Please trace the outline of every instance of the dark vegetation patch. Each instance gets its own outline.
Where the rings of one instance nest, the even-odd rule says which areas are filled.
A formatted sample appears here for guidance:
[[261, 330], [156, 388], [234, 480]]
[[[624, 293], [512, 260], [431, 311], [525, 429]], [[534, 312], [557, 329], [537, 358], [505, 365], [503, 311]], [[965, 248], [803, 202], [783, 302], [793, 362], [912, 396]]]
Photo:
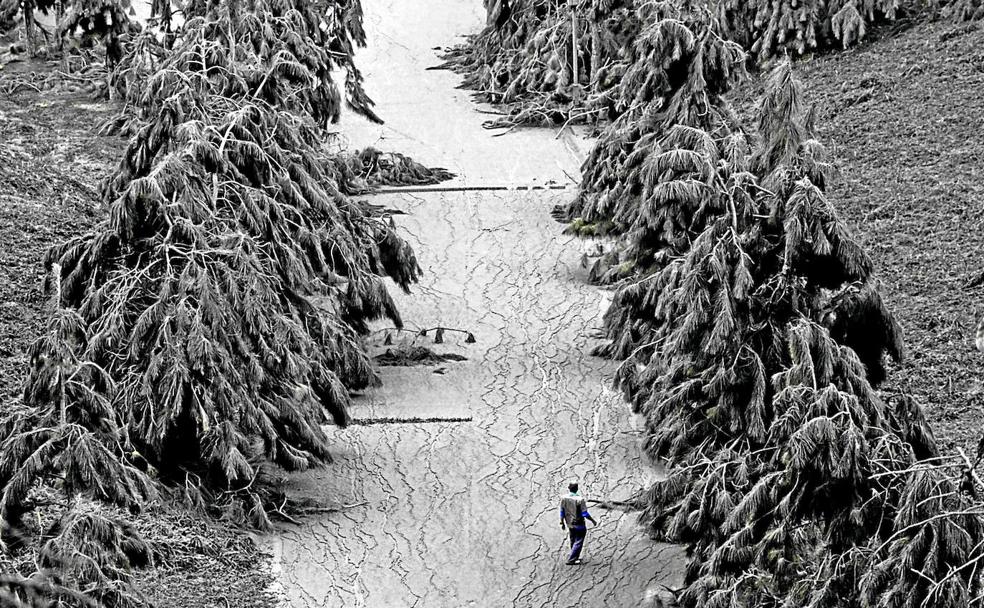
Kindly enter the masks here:
[[348, 194], [368, 193], [381, 186], [434, 185], [453, 178], [454, 174], [441, 167], [427, 167], [402, 154], [394, 152], [382, 152], [372, 147], [367, 148], [350, 153], [345, 153], [338, 156], [335, 161], [340, 174], [338, 180]]
[[433, 365], [449, 361], [454, 362], [467, 360], [467, 357], [453, 353], [438, 353], [427, 347], [412, 345], [406, 347], [390, 348], [373, 358], [379, 366], [406, 366]]

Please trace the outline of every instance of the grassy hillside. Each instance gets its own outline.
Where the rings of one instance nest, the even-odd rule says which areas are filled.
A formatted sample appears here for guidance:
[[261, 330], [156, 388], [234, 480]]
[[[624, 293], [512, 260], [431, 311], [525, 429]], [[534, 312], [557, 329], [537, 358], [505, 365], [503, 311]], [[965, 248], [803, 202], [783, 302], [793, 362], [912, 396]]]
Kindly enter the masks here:
[[48, 247], [89, 229], [99, 217], [97, 188], [101, 179], [107, 175], [122, 153], [124, 143], [121, 139], [97, 137], [94, 126], [109, 116], [111, 107], [94, 103], [82, 93], [49, 89], [38, 74], [51, 71], [43, 62], [9, 64], [0, 71], [0, 245], [0, 403], [18, 394], [25, 372], [27, 348], [39, 333], [45, 321], [42, 311], [44, 303], [40, 288], [43, 275], [41, 261]]
[[[810, 103], [816, 103], [820, 140], [831, 148], [841, 174], [829, 196], [873, 259], [888, 303], [902, 326], [907, 350], [904, 364], [890, 372], [886, 390], [910, 392], [924, 405], [944, 453], [958, 446], [973, 449], [981, 433], [984, 413], [983, 355], [973, 348], [975, 323], [984, 310], [984, 287], [967, 287], [984, 267], [984, 25], [921, 24], [899, 33], [878, 32], [874, 41], [854, 49], [799, 63], [795, 72], [803, 82]], [[746, 108], [755, 91], [746, 91]]]

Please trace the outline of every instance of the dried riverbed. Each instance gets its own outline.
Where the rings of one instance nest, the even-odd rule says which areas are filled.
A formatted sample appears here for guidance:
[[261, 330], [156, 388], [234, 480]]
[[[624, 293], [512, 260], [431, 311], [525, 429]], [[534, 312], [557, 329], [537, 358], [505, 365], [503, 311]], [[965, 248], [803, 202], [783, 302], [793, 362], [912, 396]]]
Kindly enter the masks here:
[[[641, 426], [608, 382], [616, 364], [590, 357], [608, 295], [586, 284], [580, 262], [584, 244], [563, 234], [548, 212], [573, 194], [573, 190], [473, 190], [493, 186], [572, 185], [588, 143], [570, 131], [520, 130], [498, 137], [480, 127], [483, 119], [452, 73], [424, 69], [440, 62], [433, 47], [454, 44], [457, 34], [476, 30], [484, 17], [480, 2], [456, 0], [437, 9], [422, 1], [365, 1], [369, 46], [359, 59], [386, 125], [377, 127], [348, 117], [340, 128], [348, 148], [369, 145], [409, 154], [426, 164], [446, 167], [458, 174], [450, 191], [377, 195], [372, 202], [407, 212], [396, 220], [414, 246], [425, 274], [411, 296], [398, 298], [408, 328], [444, 326], [473, 332], [476, 343], [465, 343], [466, 334], [446, 332], [441, 344], [433, 344], [433, 331], [415, 343], [468, 358], [433, 366], [383, 368], [384, 386], [359, 399], [352, 413], [357, 420], [389, 423], [357, 425], [336, 433], [336, 463], [293, 478], [293, 492], [339, 508], [284, 527], [268, 540], [285, 605], [345, 607], [531, 606], [536, 607], [648, 605], [664, 585], [679, 586], [682, 569], [681, 549], [651, 542], [631, 512], [593, 510], [601, 525], [588, 534], [587, 564], [573, 569], [563, 564], [566, 533], [558, 527], [557, 501], [569, 478], [580, 478], [589, 498], [624, 500], [651, 482], [655, 472], [640, 456]], [[393, 423], [411, 418], [453, 419], [459, 422]], [[382, 351], [385, 332], [374, 338]]]

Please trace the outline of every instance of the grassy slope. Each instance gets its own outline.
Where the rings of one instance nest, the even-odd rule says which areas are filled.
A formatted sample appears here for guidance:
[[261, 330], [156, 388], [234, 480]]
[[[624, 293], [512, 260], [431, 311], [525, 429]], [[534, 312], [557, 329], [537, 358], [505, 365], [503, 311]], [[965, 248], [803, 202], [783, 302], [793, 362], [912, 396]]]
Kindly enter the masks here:
[[[887, 34], [858, 48], [799, 63], [796, 71], [805, 86], [808, 102], [817, 105], [819, 136], [832, 152], [841, 174], [833, 186], [831, 199], [874, 260], [887, 299], [902, 326], [907, 349], [906, 360], [891, 372], [884, 389], [913, 393], [925, 407], [941, 447], [948, 451], [960, 446], [973, 452], [983, 427], [981, 372], [984, 356], [973, 348], [975, 323], [984, 310], [984, 289], [964, 287], [984, 269], [984, 71], [984, 25], [921, 24], [897, 34]], [[748, 91], [740, 104], [747, 108], [754, 91]]]
[[[48, 246], [90, 229], [106, 212], [99, 206], [98, 185], [115, 167], [126, 147], [122, 139], [95, 135], [99, 123], [113, 113], [111, 105], [93, 102], [83, 93], [66, 91], [62, 85], [47, 89], [43, 80], [52, 73], [52, 66], [38, 62], [9, 64], [0, 71], [0, 406], [18, 395], [27, 363], [27, 350], [45, 326], [45, 301], [40, 289], [43, 272], [41, 261]], [[273, 600], [263, 592], [271, 580], [266, 572], [266, 558], [243, 532], [204, 522], [196, 516], [167, 508], [157, 508], [138, 517], [137, 526], [164, 551], [157, 568], [138, 573], [138, 588], [161, 607], [185, 608], [228, 605], [246, 608], [263, 608], [273, 605]], [[12, 95], [8, 92], [18, 82], [32, 82], [34, 86], [17, 86]], [[0, 570], [6, 560], [0, 555]]]
[[[12, 94], [5, 94], [16, 77], [10, 73], [20, 65], [14, 64], [0, 72], [0, 168], [0, 403], [19, 393], [28, 347], [44, 326], [43, 298], [39, 288], [44, 272], [40, 262], [48, 246], [85, 231], [95, 223], [99, 214], [96, 188], [100, 179], [107, 175], [123, 151], [123, 143], [116, 139], [95, 137], [89, 127], [109, 115], [110, 108], [94, 105], [82, 95], [50, 92], [39, 93], [28, 85], [22, 85]], [[30, 74], [20, 73], [16, 78], [25, 80]]]

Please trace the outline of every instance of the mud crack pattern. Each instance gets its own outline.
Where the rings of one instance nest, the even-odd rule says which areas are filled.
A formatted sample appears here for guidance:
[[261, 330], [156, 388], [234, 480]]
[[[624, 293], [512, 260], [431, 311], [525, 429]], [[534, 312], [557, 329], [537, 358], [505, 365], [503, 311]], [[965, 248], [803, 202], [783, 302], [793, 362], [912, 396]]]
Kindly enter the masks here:
[[284, 530], [272, 543], [290, 606], [517, 606], [540, 607], [637, 605], [679, 576], [679, 550], [651, 542], [630, 512], [593, 510], [601, 525], [588, 533], [586, 564], [574, 569], [563, 564], [567, 533], [559, 528], [557, 504], [567, 479], [580, 479], [590, 498], [623, 500], [652, 480], [653, 469], [640, 460], [640, 433], [623, 401], [608, 386], [613, 363], [589, 357], [605, 294], [584, 284], [578, 243], [561, 235], [547, 212], [559, 201], [543, 194], [496, 196], [485, 193], [385, 201], [408, 212], [401, 225], [420, 253], [427, 277], [418, 293], [399, 302], [409, 320], [424, 327], [441, 324], [473, 330], [478, 343], [443, 345], [470, 358], [436, 375], [432, 367], [384, 371], [384, 386], [356, 405], [355, 417], [472, 416], [475, 422], [419, 425], [377, 425], [336, 431], [337, 459], [329, 468], [297, 477], [295, 492], [351, 508]]
[[[404, 211], [395, 221], [416, 250], [425, 274], [412, 295], [397, 297], [405, 321], [410, 327], [454, 327], [473, 332], [478, 342], [466, 345], [463, 334], [446, 333], [443, 344], [424, 343], [436, 350], [464, 355], [468, 360], [440, 365], [382, 369], [384, 386], [358, 399], [352, 413], [356, 419], [471, 418], [473, 422], [361, 425], [333, 433], [335, 463], [292, 478], [292, 492], [340, 509], [281, 529], [267, 540], [285, 607], [539, 607], [651, 605], [663, 586], [681, 586], [682, 549], [652, 542], [631, 512], [592, 510], [600, 525], [588, 532], [585, 566], [566, 567], [566, 532], [559, 528], [558, 501], [570, 478], [580, 479], [588, 499], [625, 500], [655, 479], [656, 470], [641, 458], [641, 426], [609, 383], [616, 364], [589, 356], [610, 294], [586, 284], [581, 250], [594, 246], [564, 235], [549, 211], [571, 195], [567, 190], [389, 193], [371, 202]], [[386, 125], [378, 126], [343, 117], [343, 142], [353, 148], [370, 145], [405, 153], [426, 164], [447, 167], [459, 176], [451, 185], [551, 185], [575, 180], [588, 143], [570, 131], [520, 130], [498, 138], [480, 128], [483, 120], [454, 74], [423, 69], [439, 62], [432, 49], [480, 27], [485, 13], [477, 0], [447, 0], [437, 9], [423, 0], [364, 0], [370, 48], [358, 58]]]

